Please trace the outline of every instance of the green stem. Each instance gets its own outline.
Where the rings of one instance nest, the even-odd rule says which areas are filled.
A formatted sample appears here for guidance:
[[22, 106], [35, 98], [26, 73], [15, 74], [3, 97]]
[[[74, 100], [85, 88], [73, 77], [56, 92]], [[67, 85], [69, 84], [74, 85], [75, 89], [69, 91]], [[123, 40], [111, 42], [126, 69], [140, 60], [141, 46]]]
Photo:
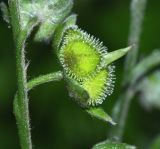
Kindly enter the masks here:
[[128, 76], [125, 83], [126, 84], [130, 83], [130, 85], [134, 86], [137, 82], [139, 80], [146, 74], [151, 70], [156, 67], [160, 65], [160, 50], [158, 49], [156, 50], [154, 50], [153, 53], [146, 57], [138, 63]]
[[[128, 54], [126, 58], [125, 67], [125, 71], [124, 75], [125, 77], [123, 82], [125, 82], [127, 77], [130, 73], [136, 64], [137, 62], [138, 53], [140, 36], [141, 31], [142, 27], [142, 24], [144, 16], [144, 11], [146, 6], [147, 0], [132, 0], [131, 3], [131, 21], [129, 39], [129, 43], [127, 44], [131, 45], [134, 44], [131, 51]], [[124, 129], [131, 101], [134, 96], [136, 92], [133, 87], [132, 84], [129, 83], [125, 90], [123, 90], [113, 110], [112, 117], [113, 115], [113, 119], [117, 124], [116, 126], [111, 128], [109, 135], [110, 140], [111, 139], [114, 138], [119, 141], [121, 141], [123, 137], [124, 131]], [[123, 83], [124, 86], [125, 83]]]
[[21, 146], [22, 149], [32, 149], [32, 145], [30, 127], [29, 108], [28, 104], [28, 100], [27, 81], [27, 75], [26, 70], [27, 72], [27, 67], [25, 63], [25, 45], [26, 41], [32, 30], [37, 24], [37, 23], [34, 19], [33, 23], [32, 21], [28, 24], [28, 28], [24, 30], [20, 30], [22, 31], [20, 32], [15, 43], [16, 45], [16, 66], [17, 78], [18, 92], [17, 105], [14, 104], [14, 113], [16, 118], [19, 134]]
[[144, 14], [146, 6], [147, 0], [133, 0], [131, 1], [130, 10], [130, 14], [131, 12], [130, 18], [131, 16], [130, 31], [128, 41], [128, 45], [132, 45], [134, 44], [131, 51], [128, 54], [126, 58], [125, 65], [125, 74], [128, 74], [136, 64], [137, 62], [139, 46], [141, 31], [142, 33], [142, 25], [144, 17]]
[[20, 9], [19, 11], [20, 4], [19, 0], [9, 0], [9, 7], [11, 18], [11, 23], [12, 27], [15, 46], [16, 52], [15, 50], [16, 56], [16, 65], [17, 81], [17, 85], [18, 89], [17, 94], [17, 100], [16, 105], [14, 101], [14, 113], [16, 118], [19, 134], [20, 141], [21, 147], [23, 149], [32, 149], [32, 145], [30, 129], [30, 123], [29, 112], [28, 103], [27, 84], [27, 75], [26, 70], [27, 72], [27, 67], [25, 63], [25, 44], [27, 39], [31, 33], [34, 27], [38, 24], [37, 19], [35, 19], [35, 18], [28, 23], [27, 28], [23, 29], [21, 28], [20, 17]]
[[18, 99], [16, 107], [14, 104], [14, 114], [15, 114], [18, 127], [20, 140], [21, 146], [22, 149], [32, 149], [31, 137], [30, 130], [30, 124], [28, 104], [27, 89], [27, 81], [26, 76], [27, 76], [26, 72], [25, 55], [24, 53], [25, 47], [26, 36], [24, 32], [24, 34], [20, 33], [16, 43], [16, 68], [17, 76], [18, 94]]
[[114, 127], [112, 127], [109, 133], [109, 138], [111, 139], [115, 139], [113, 140], [120, 141], [121, 143], [123, 135], [124, 131], [125, 124], [127, 116], [131, 101], [134, 96], [136, 91], [134, 90], [132, 89], [134, 88], [130, 88], [128, 89], [121, 94], [117, 102], [114, 107], [113, 111], [112, 112], [113, 120], [118, 124]]
[[[21, 102], [19, 94], [19, 92], [16, 93], [14, 100], [14, 112], [16, 117], [19, 133], [21, 144], [21, 148], [26, 149], [31, 149], [32, 147], [30, 143], [31, 143], [31, 140], [29, 135], [30, 133], [30, 129], [28, 125], [29, 123], [29, 114], [21, 113], [24, 112], [28, 112], [28, 106], [27, 108], [23, 105], [26, 105], [26, 103], [18, 103]], [[33, 88], [39, 85], [49, 82], [56, 81], [60, 81], [63, 77], [63, 75], [61, 71], [57, 71], [59, 72], [56, 72], [45, 75], [40, 76], [34, 79], [33, 79], [27, 83], [27, 88], [25, 88], [27, 92]], [[28, 98], [27, 100], [27, 106], [28, 104]], [[25, 117], [22, 117], [23, 116]]]
[[[60, 71], [52, 73], [51, 73], [44, 75], [38, 77], [31, 80], [27, 83], [27, 91], [28, 91], [39, 85], [44, 84], [49, 82], [58, 81], [59, 81], [63, 79], [63, 73]], [[16, 93], [14, 100], [14, 107], [17, 107], [14, 109], [17, 109], [17, 111], [15, 111], [15, 113], [18, 117], [19, 116], [18, 105], [19, 105], [18, 102], [18, 94]]]
[[35, 87], [42, 84], [55, 81], [59, 81], [63, 79], [63, 73], [61, 71], [57, 71], [59, 72], [56, 72], [40, 76], [31, 80], [27, 83], [28, 89], [29, 90], [30, 90]]

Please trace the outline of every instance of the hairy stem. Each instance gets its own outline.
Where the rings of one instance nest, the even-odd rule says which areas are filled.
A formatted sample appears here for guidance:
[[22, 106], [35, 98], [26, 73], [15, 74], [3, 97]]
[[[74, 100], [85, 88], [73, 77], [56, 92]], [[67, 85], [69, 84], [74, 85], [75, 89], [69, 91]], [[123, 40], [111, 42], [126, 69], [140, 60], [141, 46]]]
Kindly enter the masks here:
[[138, 81], [146, 74], [151, 70], [156, 67], [160, 65], [160, 50], [158, 49], [157, 49], [153, 51], [151, 55], [150, 53], [150, 55], [146, 57], [138, 63], [132, 71], [128, 76], [126, 80], [126, 84], [129, 83], [131, 84], [129, 85], [133, 85], [132, 86], [136, 84], [137, 82]]
[[16, 118], [19, 134], [20, 141], [21, 147], [23, 149], [32, 149], [31, 135], [30, 130], [30, 125], [29, 110], [28, 106], [27, 87], [27, 75], [26, 70], [27, 72], [27, 67], [25, 63], [25, 44], [28, 37], [31, 33], [33, 29], [37, 24], [37, 19], [34, 18], [34, 19], [29, 22], [27, 28], [23, 29], [21, 28], [20, 17], [20, 12], [19, 7], [20, 5], [19, 0], [9, 0], [9, 7], [11, 18], [11, 22], [14, 40], [15, 44], [16, 62], [17, 83], [18, 90], [17, 93], [17, 102], [13, 104], [14, 112]]
[[128, 41], [128, 45], [130, 45], [134, 44], [134, 46], [133, 46], [131, 51], [128, 54], [126, 58], [125, 65], [125, 74], [128, 74], [132, 68], [136, 65], [137, 61], [139, 45], [140, 37], [140, 35], [142, 31], [142, 25], [144, 17], [145, 8], [146, 6], [147, 0], [133, 0], [131, 1], [130, 10], [130, 14], [131, 12], [130, 18], [131, 16], [130, 31]]
[[63, 73], [61, 71], [57, 71], [59, 72], [56, 72], [40, 76], [31, 80], [27, 83], [28, 89], [29, 90], [30, 90], [35, 87], [42, 84], [55, 81], [59, 81], [63, 79]]
[[[31, 80], [27, 83], [27, 91], [28, 91], [39, 85], [46, 83], [55, 81], [59, 81], [63, 79], [63, 73], [60, 71], [52, 73], [51, 73], [44, 75], [38, 77]], [[18, 94], [16, 94], [14, 100], [14, 106], [16, 110], [19, 110], [18, 103]], [[17, 116], [19, 116], [19, 111], [15, 111]]]
[[[130, 8], [131, 14], [131, 21], [129, 39], [128, 44], [134, 44], [131, 51], [128, 54], [126, 58], [125, 66], [125, 70], [124, 74], [125, 78], [124, 77], [123, 86], [125, 83], [125, 79], [132, 70], [136, 64], [137, 62], [138, 53], [139, 45], [140, 35], [142, 28], [142, 24], [144, 16], [144, 11], [146, 6], [147, 0], [132, 0], [131, 3], [131, 10]], [[123, 137], [125, 124], [126, 122], [127, 116], [131, 101], [135, 94], [135, 91], [132, 85], [129, 83], [125, 90], [123, 90], [113, 110], [113, 119], [117, 124], [117, 126], [113, 127], [110, 131], [109, 136], [111, 139], [114, 138], [119, 141], [121, 141]]]
[[18, 94], [18, 98], [17, 105], [14, 105], [14, 114], [15, 114], [18, 127], [20, 140], [21, 146], [22, 149], [32, 149], [31, 136], [30, 131], [29, 112], [28, 105], [27, 88], [26, 69], [24, 49], [25, 51], [25, 42], [26, 38], [25, 34], [20, 34], [17, 40], [16, 45], [16, 68], [17, 76]]
[[109, 133], [109, 138], [112, 139], [116, 140], [117, 141], [122, 141], [122, 139], [124, 131], [125, 124], [127, 116], [131, 101], [134, 96], [135, 92], [136, 91], [131, 88], [128, 89], [121, 94], [117, 102], [114, 107], [113, 111], [112, 112], [113, 120], [118, 124], [114, 127], [112, 127]]
[[20, 30], [22, 31], [20, 32], [15, 43], [16, 45], [16, 64], [17, 80], [18, 92], [17, 97], [17, 101], [16, 106], [14, 103], [14, 112], [16, 119], [18, 127], [19, 134], [21, 146], [22, 149], [32, 149], [31, 135], [30, 128], [29, 108], [28, 104], [29, 100], [28, 102], [27, 79], [27, 75], [26, 70], [27, 72], [27, 66], [25, 63], [25, 44], [28, 37], [31, 33], [32, 30], [37, 24], [36, 20], [32, 20], [28, 25], [28, 28], [24, 30]]

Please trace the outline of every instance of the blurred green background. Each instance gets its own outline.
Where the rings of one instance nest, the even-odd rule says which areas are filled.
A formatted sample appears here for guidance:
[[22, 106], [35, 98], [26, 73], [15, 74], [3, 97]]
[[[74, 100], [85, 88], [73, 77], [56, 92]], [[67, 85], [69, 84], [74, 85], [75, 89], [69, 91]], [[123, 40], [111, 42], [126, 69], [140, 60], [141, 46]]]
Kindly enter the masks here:
[[[73, 102], [68, 95], [64, 82], [62, 81], [47, 84], [37, 87], [29, 93], [30, 103], [30, 109], [32, 129], [32, 136], [34, 147], [36, 149], [88, 149], [98, 142], [105, 140], [107, 135], [108, 130], [113, 126], [92, 118]], [[129, 8], [130, 0], [75, 0], [73, 11], [78, 14], [78, 26], [98, 38], [109, 48], [109, 51], [115, 50], [126, 46], [129, 27]], [[15, 57], [11, 29], [3, 20], [0, 16], [0, 149], [19, 149], [18, 135], [12, 106], [13, 98], [16, 91]], [[155, 109], [151, 111], [146, 111], [139, 103], [138, 98], [133, 100], [127, 121], [127, 125], [125, 131], [124, 142], [138, 146], [141, 149], [147, 149], [159, 133], [160, 135], [160, 111]], [[140, 57], [147, 55], [154, 49], [160, 47], [160, 0], [148, 0], [148, 4], [144, 21], [143, 30], [141, 38], [140, 51]], [[56, 57], [50, 45], [35, 43], [29, 41], [27, 45], [28, 48], [26, 54], [30, 64], [28, 70], [28, 79], [38, 76], [40, 74], [44, 74], [58, 70], [59, 70], [59, 66], [56, 61]], [[111, 110], [120, 92], [120, 82], [122, 81], [124, 58], [115, 63], [116, 67], [116, 77], [117, 79], [114, 94], [104, 102], [103, 106], [108, 113], [111, 113]]]

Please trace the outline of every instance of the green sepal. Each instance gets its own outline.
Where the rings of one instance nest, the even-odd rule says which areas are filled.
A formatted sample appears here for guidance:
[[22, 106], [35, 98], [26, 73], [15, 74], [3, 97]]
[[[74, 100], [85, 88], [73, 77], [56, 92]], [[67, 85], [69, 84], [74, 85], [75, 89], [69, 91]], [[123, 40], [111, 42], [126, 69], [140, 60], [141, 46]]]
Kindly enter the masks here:
[[81, 84], [75, 80], [65, 75], [65, 76], [64, 78], [67, 84], [67, 88], [69, 92], [69, 96], [73, 98], [80, 106], [84, 108], [88, 106], [87, 103], [88, 98], [89, 100], [89, 95], [87, 91], [83, 88]]
[[71, 15], [64, 20], [63, 23], [59, 24], [55, 31], [53, 42], [53, 46], [57, 51], [62, 40], [64, 34], [66, 30], [70, 27], [74, 26], [76, 23], [77, 19], [77, 15], [75, 14], [73, 14]]
[[58, 51], [58, 57], [61, 63], [61, 64], [65, 70], [65, 72], [69, 75], [73, 75], [78, 79], [76, 80], [81, 81], [92, 75], [96, 74], [102, 67], [101, 68], [101, 64], [103, 61], [103, 55], [107, 53], [107, 48], [103, 46], [101, 42], [100, 41], [84, 31], [80, 29], [76, 26], [72, 26], [66, 30], [62, 40], [61, 45]]
[[107, 53], [104, 57], [104, 62], [103, 67], [105, 67], [109, 65], [110, 64], [123, 56], [129, 52], [132, 48], [132, 46], [130, 46], [125, 48], [117, 50], [116, 50], [112, 52]]
[[100, 107], [92, 107], [87, 109], [86, 108], [86, 112], [92, 116], [93, 117], [97, 118], [106, 122], [108, 122], [112, 124], [113, 125], [117, 124], [112, 120], [112, 118], [104, 111], [105, 110]]
[[114, 79], [115, 79], [113, 74], [114, 68], [113, 66], [109, 66], [108, 70], [106, 69], [99, 72], [93, 77], [87, 79], [83, 81], [77, 81], [74, 75], [67, 75], [64, 71], [64, 75], [67, 76], [64, 78], [67, 83], [68, 88], [69, 92], [75, 100], [80, 106], [84, 108], [88, 108], [92, 106], [96, 106], [102, 104], [102, 103], [106, 98], [107, 97], [112, 94], [114, 87]]
[[113, 142], [109, 140], [105, 141], [104, 141], [93, 146], [92, 149], [136, 149], [136, 147], [131, 145], [129, 145], [125, 143], [121, 143]]
[[102, 104], [103, 101], [109, 96], [113, 93], [114, 88], [115, 78], [113, 72], [114, 74], [114, 66], [108, 66], [108, 69], [103, 69], [96, 73], [94, 76], [87, 79], [82, 82], [82, 86], [86, 89], [89, 95], [89, 99], [87, 100], [88, 106], [96, 106]]

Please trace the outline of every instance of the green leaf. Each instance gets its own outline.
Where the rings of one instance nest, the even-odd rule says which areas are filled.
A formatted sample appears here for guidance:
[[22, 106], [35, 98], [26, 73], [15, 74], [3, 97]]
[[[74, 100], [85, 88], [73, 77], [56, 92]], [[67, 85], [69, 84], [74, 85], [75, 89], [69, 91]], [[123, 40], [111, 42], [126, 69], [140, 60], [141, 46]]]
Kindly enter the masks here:
[[111, 123], [113, 125], [117, 124], [112, 120], [112, 119], [102, 108], [98, 107], [92, 107], [86, 110], [86, 112], [90, 114], [92, 116], [99, 119], [104, 121], [107, 122]]
[[[56, 28], [69, 14], [72, 8], [73, 4], [73, 0], [58, 0], [46, 1], [42, 0], [39, 4], [38, 8], [35, 8], [36, 14], [39, 14], [39, 12], [41, 16], [39, 16], [41, 23], [40, 27], [35, 37], [36, 42], [37, 41], [41, 41], [43, 40], [47, 41], [51, 39], [54, 33]], [[32, 10], [30, 9], [31, 10], [30, 12], [32, 13]], [[32, 4], [35, 5], [37, 4]]]
[[160, 136], [159, 136], [156, 138], [155, 139], [151, 145], [150, 149], [160, 149]]
[[136, 149], [136, 147], [134, 146], [129, 145], [124, 143], [120, 143], [112, 142], [107, 140], [107, 141], [102, 142], [97, 144], [92, 147], [92, 149]]
[[22, 30], [27, 27], [28, 22], [34, 18], [36, 17], [40, 23], [40, 25], [37, 32], [35, 36], [35, 40], [37, 41], [41, 41], [43, 40], [48, 41], [52, 36], [54, 32], [56, 27], [68, 16], [72, 8], [73, 4], [73, 0], [46, 0], [48, 1], [40, 0], [33, 0], [35, 1], [27, 0], [9, 0], [10, 8], [10, 15], [13, 15], [16, 21], [13, 21], [17, 23], [18, 22], [21, 30]]
[[107, 53], [104, 57], [105, 61], [104, 59], [104, 67], [105, 67], [116, 60], [120, 58], [129, 52], [132, 48], [132, 46], [129, 46], [129, 47], [121, 49], [111, 52]]

